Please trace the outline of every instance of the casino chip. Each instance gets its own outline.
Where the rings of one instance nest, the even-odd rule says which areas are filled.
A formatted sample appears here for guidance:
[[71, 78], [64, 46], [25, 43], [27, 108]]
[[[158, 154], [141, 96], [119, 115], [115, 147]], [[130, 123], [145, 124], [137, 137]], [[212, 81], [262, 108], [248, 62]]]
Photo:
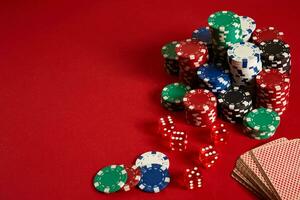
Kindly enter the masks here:
[[231, 85], [231, 79], [229, 74], [228, 71], [222, 69], [216, 66], [216, 65], [212, 63], [210, 64], [205, 64], [202, 66], [198, 68], [197, 74], [200, 80], [203, 81], [206, 85], [213, 93], [217, 95], [219, 92], [227, 90]]
[[275, 111], [280, 115], [284, 114], [284, 113], [287, 109], [289, 101], [290, 82], [290, 78], [287, 74], [276, 69], [264, 69], [256, 78], [257, 91], [256, 102], [257, 106], [260, 107], [265, 107], [271, 109]]
[[101, 192], [108, 193], [112, 193], [117, 191], [121, 189], [125, 184], [127, 180], [127, 173], [123, 165], [112, 165], [105, 167], [98, 172], [95, 176], [93, 181], [95, 189]]
[[184, 41], [178, 42], [180, 43], [176, 45], [175, 51], [178, 57], [180, 70], [179, 73], [179, 81], [185, 84], [196, 88], [201, 87], [199, 88], [205, 87], [203, 83], [198, 79], [197, 74], [197, 69], [202, 65], [207, 62], [209, 58], [208, 49], [204, 42], [196, 40], [197, 39], [187, 39]]
[[125, 191], [129, 191], [138, 184], [141, 178], [141, 174], [140, 169], [136, 166], [134, 165], [130, 167], [126, 166], [125, 165], [125, 169], [127, 173], [127, 177], [128, 177], [126, 182], [122, 189]]
[[161, 52], [162, 56], [164, 57], [165, 61], [164, 65], [165, 69], [166, 72], [171, 75], [175, 75], [178, 76], [179, 72], [179, 67], [178, 58], [175, 51], [175, 47], [178, 43], [178, 41], [173, 41], [169, 43], [168, 43], [162, 47]]
[[267, 139], [275, 134], [276, 130], [278, 127], [280, 123], [280, 118], [278, 114], [274, 111], [270, 109], [264, 108], [259, 108], [253, 110], [245, 115], [244, 119], [245, 133], [249, 134], [249, 136], [254, 138], [255, 139]]
[[192, 36], [192, 38], [203, 42], [207, 45], [211, 45], [212, 43], [211, 36], [211, 32], [209, 28], [210, 27], [201, 27], [193, 31]]
[[235, 84], [241, 86], [250, 86], [254, 87], [255, 85], [255, 76], [260, 73], [262, 69], [261, 54], [261, 50], [255, 45], [251, 43], [247, 42], [241, 42], [239, 43], [233, 44], [228, 50], [227, 52], [228, 56], [228, 62], [230, 67], [230, 71]]
[[253, 33], [252, 38], [253, 42], [258, 45], [263, 42], [276, 39], [280, 40], [284, 40], [284, 33], [280, 31], [273, 27], [267, 27], [260, 29], [256, 29]]
[[168, 170], [165, 166], [157, 164], [149, 164], [145, 166], [142, 166], [141, 169], [141, 179], [138, 185], [139, 189], [140, 189], [145, 192], [152, 192], [157, 193], [161, 191], [167, 187], [170, 181], [170, 178]]
[[161, 105], [167, 109], [167, 110], [174, 111], [179, 111], [184, 109], [183, 104], [183, 98], [186, 93], [191, 89], [191, 87], [181, 83], [173, 83], [164, 87], [161, 94]]
[[188, 123], [195, 126], [205, 127], [209, 126], [215, 122], [217, 115], [217, 102], [216, 98], [213, 93], [208, 90], [204, 89], [195, 89], [197, 90], [192, 90], [187, 93], [183, 99], [187, 123]]
[[142, 167], [151, 164], [158, 164], [164, 166], [167, 170], [169, 167], [170, 163], [169, 159], [164, 153], [156, 151], [148, 151], [139, 156], [136, 160], [135, 165], [138, 167]]
[[276, 39], [272, 40], [270, 40], [265, 42], [261, 42], [260, 44], [260, 48], [262, 51], [262, 61], [264, 65], [264, 68], [271, 69], [273, 68], [285, 73], [290, 74], [291, 66], [291, 58], [290, 49], [289, 45], [284, 42], [284, 41]]
[[252, 18], [245, 16], [240, 16], [241, 25], [242, 33], [242, 37], [244, 42], [246, 42], [250, 40], [252, 34], [256, 28], [256, 24], [254, 20]]
[[242, 122], [243, 118], [245, 114], [252, 110], [253, 105], [252, 104], [252, 97], [250, 93], [250, 92], [245, 89], [244, 88], [235, 86], [227, 91], [223, 92], [220, 93], [218, 97], [219, 107], [222, 114], [225, 119], [231, 123]]

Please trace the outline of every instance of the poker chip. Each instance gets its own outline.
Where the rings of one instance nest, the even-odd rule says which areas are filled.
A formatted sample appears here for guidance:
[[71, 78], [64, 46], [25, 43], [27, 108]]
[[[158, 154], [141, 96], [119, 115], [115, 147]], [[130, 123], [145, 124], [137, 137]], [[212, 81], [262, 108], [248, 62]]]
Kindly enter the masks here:
[[241, 25], [242, 33], [242, 37], [244, 42], [250, 41], [248, 40], [250, 39], [252, 34], [256, 28], [256, 24], [255, 21], [251, 18], [247, 16], [240, 16]]
[[253, 42], [258, 45], [263, 42], [276, 39], [280, 40], [284, 40], [284, 33], [280, 31], [273, 27], [267, 27], [260, 29], [256, 29], [253, 33], [252, 38]]
[[175, 48], [176, 55], [180, 58], [179, 59], [186, 61], [197, 61], [199, 62], [206, 58], [208, 51], [206, 46], [204, 42], [196, 40], [191, 39], [187, 39], [184, 41], [182, 41], [177, 44]]
[[284, 114], [284, 113], [287, 109], [289, 100], [290, 80], [289, 76], [287, 74], [276, 69], [264, 69], [256, 78], [257, 92], [256, 99], [256, 103], [258, 107], [262, 106], [263, 107], [269, 108], [275, 111], [280, 115]]
[[210, 90], [217, 95], [220, 92], [228, 89], [231, 85], [231, 80], [230, 76], [228, 72], [216, 66], [215, 64], [211, 63], [209, 64], [205, 64], [202, 66], [198, 68], [197, 74], [200, 80], [203, 81]]
[[261, 54], [261, 50], [255, 45], [251, 43], [247, 42], [241, 42], [235, 44], [228, 48], [227, 55], [228, 53], [228, 62], [230, 67], [230, 71], [234, 80], [234, 83], [239, 86], [250, 86], [255, 84], [255, 76], [260, 73], [262, 69]]
[[274, 135], [276, 130], [278, 127], [280, 123], [280, 118], [278, 114], [274, 111], [270, 109], [266, 108], [258, 108], [251, 111], [245, 115], [244, 120], [244, 124], [246, 128], [246, 133], [250, 133], [250, 136], [256, 139], [266, 139]]
[[215, 122], [217, 116], [217, 112], [216, 105], [217, 107], [217, 102], [216, 98], [213, 93], [208, 90], [204, 89], [195, 89], [197, 90], [192, 90], [187, 93], [183, 99], [183, 101], [185, 109], [186, 119], [189, 124], [202, 127], [206, 127], [210, 125], [214, 122]]
[[139, 182], [141, 178], [141, 172], [139, 168], [136, 166], [134, 165], [130, 167], [126, 166], [125, 165], [125, 169], [127, 173], [127, 177], [128, 177], [126, 182], [124, 186], [121, 188], [125, 191], [129, 191], [136, 186]]
[[156, 151], [148, 151], [139, 156], [136, 160], [135, 164], [136, 166], [141, 168], [142, 167], [151, 164], [158, 164], [164, 166], [167, 170], [169, 167], [170, 163], [169, 159], [164, 153]]
[[209, 58], [208, 49], [204, 42], [196, 40], [197, 39], [187, 39], [184, 41], [182, 41], [177, 44], [175, 50], [179, 60], [179, 69], [180, 67], [179, 76], [179, 81], [189, 86], [197, 88], [200, 87], [204, 87], [204, 84], [198, 79], [197, 74], [197, 69], [202, 65], [207, 62]]
[[264, 67], [269, 69], [273, 68], [285, 73], [290, 74], [291, 64], [291, 60], [290, 49], [289, 45], [284, 42], [284, 41], [276, 39], [275, 39], [264, 42], [260, 42], [260, 48], [262, 51], [262, 61], [264, 65]]
[[178, 43], [178, 41], [172, 41], [163, 46], [161, 50], [161, 53], [165, 60], [164, 66], [167, 73], [171, 75], [175, 75], [178, 76], [179, 72], [179, 67], [178, 58], [175, 51], [175, 48]]
[[192, 39], [195, 39], [203, 42], [207, 45], [211, 45], [212, 43], [211, 36], [211, 32], [209, 28], [210, 27], [201, 27], [197, 29], [192, 32]]
[[184, 110], [183, 103], [183, 98], [186, 93], [187, 92], [192, 88], [182, 83], [173, 83], [164, 87], [161, 94], [161, 102], [162, 106], [169, 110], [174, 111]]
[[139, 183], [138, 184], [138, 188], [145, 192], [150, 192], [157, 193], [161, 191], [167, 187], [170, 181], [170, 176], [168, 170], [165, 166], [157, 164], [151, 164], [141, 167], [141, 178]]
[[235, 86], [227, 91], [220, 93], [218, 97], [219, 107], [222, 114], [224, 118], [228, 121], [232, 123], [241, 122], [244, 116], [247, 112], [251, 111], [253, 107], [252, 102], [252, 97], [250, 93], [250, 92], [245, 89], [244, 88]]
[[127, 173], [123, 165], [111, 165], [103, 168], [95, 175], [93, 182], [96, 189], [98, 191], [106, 193], [112, 193], [117, 191], [121, 189], [125, 184], [127, 180]]

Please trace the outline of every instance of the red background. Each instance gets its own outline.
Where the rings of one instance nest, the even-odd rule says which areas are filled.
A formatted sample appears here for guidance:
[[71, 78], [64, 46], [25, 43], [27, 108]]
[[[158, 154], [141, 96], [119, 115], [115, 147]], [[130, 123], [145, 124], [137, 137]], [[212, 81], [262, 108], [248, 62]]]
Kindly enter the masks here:
[[[300, 83], [297, 77], [299, 61], [299, 34], [297, 28], [299, 16], [296, 3], [287, 0], [280, 4], [273, 1], [233, 1], [229, 0], [193, 1], [146, 0], [116, 1], [59, 1], [25, 1], [9, 1], [0, 3], [0, 108], [1, 112], [0, 119], [0, 199], [6, 200], [19, 199], [27, 200], [38, 199], [154, 199], [226, 199], [237, 197], [244, 199], [256, 199], [252, 195], [233, 180], [229, 175], [239, 154], [263, 142], [250, 139], [241, 134], [240, 128], [234, 126], [229, 144], [221, 150], [221, 157], [216, 166], [208, 170], [203, 170], [204, 188], [194, 191], [183, 190], [180, 184], [180, 173], [186, 167], [195, 166], [197, 159], [197, 146], [201, 143], [209, 140], [206, 130], [185, 126], [183, 116], [177, 115], [178, 126], [188, 131], [192, 142], [192, 148], [186, 153], [171, 153], [163, 145], [155, 131], [158, 118], [167, 112], [159, 105], [160, 91], [164, 85], [176, 80], [165, 74], [160, 50], [162, 45], [169, 41], [187, 38], [196, 27], [205, 25], [210, 13], [220, 10], [231, 10], [241, 15], [247, 15], [255, 19], [258, 27], [272, 25], [285, 32], [287, 40], [291, 46], [293, 59], [293, 69], [290, 107], [274, 138], [283, 137], [294, 138], [300, 135], [298, 131], [299, 102], [297, 83]], [[148, 194], [137, 189], [127, 193], [121, 192], [109, 195], [96, 192], [92, 185], [92, 178], [99, 169], [110, 164], [132, 164], [137, 156], [147, 150], [159, 150], [164, 152], [170, 157], [172, 181], [169, 187], [159, 194]]]

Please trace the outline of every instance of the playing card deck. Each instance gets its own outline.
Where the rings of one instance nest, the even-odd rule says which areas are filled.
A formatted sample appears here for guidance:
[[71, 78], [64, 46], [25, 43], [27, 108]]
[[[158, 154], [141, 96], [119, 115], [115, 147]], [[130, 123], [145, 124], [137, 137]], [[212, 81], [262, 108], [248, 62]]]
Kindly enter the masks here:
[[281, 200], [300, 200], [300, 139], [289, 140], [285, 138], [280, 138], [253, 149], [245, 153], [240, 156], [232, 173], [232, 177], [254, 194], [260, 199]]

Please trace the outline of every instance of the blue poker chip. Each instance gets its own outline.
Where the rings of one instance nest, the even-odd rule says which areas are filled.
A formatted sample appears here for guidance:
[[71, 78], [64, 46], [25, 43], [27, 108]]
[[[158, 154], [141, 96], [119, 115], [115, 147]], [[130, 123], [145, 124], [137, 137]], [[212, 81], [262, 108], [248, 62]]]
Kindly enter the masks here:
[[214, 64], [204, 64], [203, 66], [199, 67], [199, 69], [197, 71], [198, 78], [202, 80], [206, 85], [212, 89], [219, 90], [225, 90], [229, 88], [231, 84], [230, 74], [226, 71], [220, 68]]
[[192, 36], [193, 39], [199, 40], [206, 43], [206, 44], [211, 45], [212, 43], [212, 39], [211, 32], [209, 28], [210, 27], [201, 27], [193, 31]]
[[157, 164], [150, 164], [140, 168], [141, 173], [141, 177], [140, 181], [138, 185], [139, 189], [140, 189], [145, 192], [152, 192], [157, 193], [161, 191], [168, 186], [168, 185], [170, 181], [170, 176], [168, 170], [165, 166]]

